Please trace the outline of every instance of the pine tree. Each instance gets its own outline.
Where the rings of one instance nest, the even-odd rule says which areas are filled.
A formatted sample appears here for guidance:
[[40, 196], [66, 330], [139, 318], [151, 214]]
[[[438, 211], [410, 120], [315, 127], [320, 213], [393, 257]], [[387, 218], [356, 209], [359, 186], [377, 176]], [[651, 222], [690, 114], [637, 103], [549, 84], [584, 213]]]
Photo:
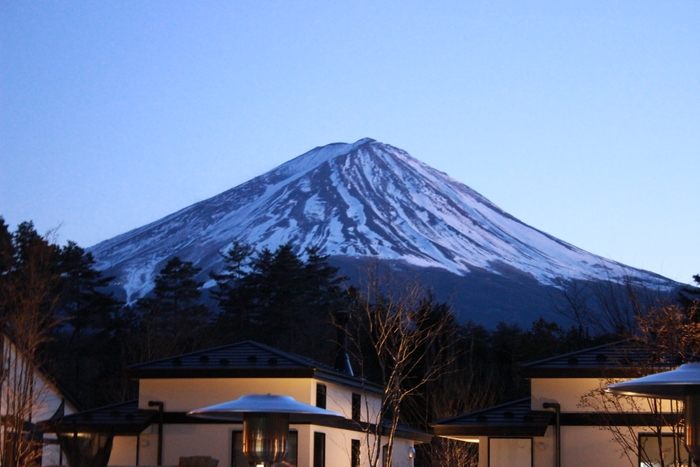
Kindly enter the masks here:
[[306, 249], [307, 260], [303, 260], [294, 250], [291, 243], [282, 245], [273, 252], [266, 248], [252, 256], [250, 247], [234, 242], [234, 247], [229, 252], [224, 274], [216, 275], [219, 290], [211, 295], [217, 300], [222, 311], [218, 319], [218, 327], [223, 333], [220, 340], [229, 342], [245, 339], [254, 339], [285, 350], [312, 356], [327, 355], [332, 358], [333, 336], [332, 313], [347, 306], [346, 294], [342, 293], [340, 285], [346, 279], [337, 275], [338, 269], [329, 265], [327, 261], [328, 257], [319, 255], [317, 248]]
[[144, 361], [196, 350], [202, 345], [204, 333], [210, 318], [210, 310], [200, 303], [202, 282], [197, 281], [195, 277], [202, 270], [193, 266], [192, 262], [183, 262], [179, 257], [173, 257], [159, 273], [155, 280], [155, 285], [151, 294], [138, 300], [135, 309], [139, 339], [138, 346], [139, 354], [135, 360]]
[[221, 342], [247, 339], [253, 332], [250, 311], [243, 296], [244, 288], [240, 282], [249, 274], [252, 258], [253, 248], [249, 245], [235, 240], [231, 246], [222, 256], [224, 267], [219, 273], [210, 272], [210, 277], [215, 280], [217, 287], [209, 294], [217, 303], [222, 312], [218, 322], [216, 339]]
[[689, 285], [682, 287], [678, 294], [678, 301], [681, 306], [690, 320], [694, 322], [700, 322], [700, 275], [694, 275], [693, 279], [696, 285], [692, 286]]
[[60, 310], [69, 321], [72, 330], [72, 334], [78, 338], [85, 332], [98, 332], [110, 327], [111, 317], [121, 304], [112, 294], [104, 291], [114, 277], [105, 277], [95, 267], [95, 261], [91, 253], [86, 252], [74, 242], [69, 241], [67, 245], [61, 248], [59, 258], [59, 268], [62, 274], [62, 297]]
[[[61, 297], [57, 310], [63, 321], [60, 331], [51, 345], [49, 355], [54, 357], [51, 366], [60, 375], [70, 391], [87, 406], [92, 406], [102, 403], [106, 403], [119, 396], [117, 389], [121, 372], [114, 372], [114, 368], [119, 366], [122, 360], [121, 345], [119, 337], [119, 312], [123, 304], [105, 289], [113, 278], [104, 276], [95, 267], [95, 261], [91, 253], [86, 252], [73, 241], [60, 249], [58, 267], [61, 273]], [[112, 384], [103, 384], [110, 380]]]
[[12, 235], [9, 230], [9, 226], [5, 223], [4, 219], [0, 215], [0, 275], [1, 275], [9, 270], [13, 261], [13, 244]]

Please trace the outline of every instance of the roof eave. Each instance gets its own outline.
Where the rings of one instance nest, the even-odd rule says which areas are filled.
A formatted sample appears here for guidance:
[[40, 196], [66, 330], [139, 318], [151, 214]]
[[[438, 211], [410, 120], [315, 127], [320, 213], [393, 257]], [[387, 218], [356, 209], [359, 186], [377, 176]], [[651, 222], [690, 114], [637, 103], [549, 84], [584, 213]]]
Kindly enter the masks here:
[[544, 436], [548, 425], [519, 426], [508, 426], [500, 425], [484, 426], [468, 425], [464, 426], [432, 425], [434, 435], [445, 437], [459, 437], [500, 436], [519, 437]]

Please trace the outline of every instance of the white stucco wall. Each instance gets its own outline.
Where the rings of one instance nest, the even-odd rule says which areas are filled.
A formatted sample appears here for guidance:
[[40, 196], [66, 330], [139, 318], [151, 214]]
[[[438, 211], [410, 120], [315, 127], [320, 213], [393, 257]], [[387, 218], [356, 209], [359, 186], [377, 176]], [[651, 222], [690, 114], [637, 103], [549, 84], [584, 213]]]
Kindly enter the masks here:
[[[138, 441], [138, 437], [134, 436], [115, 436], [113, 442], [113, 448], [108, 465], [113, 466], [134, 466], [137, 464], [136, 453], [136, 445]], [[142, 462], [141, 465], [145, 465]]]
[[[177, 465], [179, 457], [202, 455], [211, 456], [220, 460], [219, 467], [227, 467], [231, 465], [232, 442], [233, 432], [242, 430], [241, 424], [217, 425], [188, 424], [190, 425], [164, 425], [163, 465]], [[298, 436], [298, 467], [311, 467], [313, 463], [313, 441], [315, 431], [326, 434], [326, 467], [350, 467], [352, 439], [361, 440], [361, 465], [367, 465], [369, 450], [364, 433], [313, 425], [291, 425], [290, 430], [296, 431]], [[155, 465], [157, 458], [157, 427], [153, 426], [141, 435], [139, 465]], [[394, 467], [412, 467], [413, 462], [408, 455], [413, 443], [406, 440], [396, 440], [394, 447]], [[118, 455], [113, 454], [110, 460], [110, 465], [135, 465], [126, 462], [134, 456], [123, 451], [134, 452], [135, 446], [126, 440], [118, 446], [115, 442], [115, 452], [118, 448], [122, 453]]]
[[556, 402], [560, 404], [562, 412], [585, 412], [591, 410], [579, 406], [582, 396], [588, 392], [599, 388], [599, 380], [592, 378], [553, 378], [549, 379], [539, 378], [533, 378], [531, 381], [531, 406], [533, 410], [543, 410], [542, 404], [545, 402]]
[[[547, 402], [558, 402], [561, 406], [561, 412], [590, 412], [593, 408], [581, 405], [583, 395], [607, 385], [610, 381], [603, 381], [593, 378], [554, 378], [550, 379], [531, 379], [531, 406], [533, 410], [543, 410], [542, 403]], [[623, 397], [618, 399], [622, 410], [629, 411], [633, 413], [644, 412], [651, 412], [651, 399], [635, 397]], [[670, 412], [672, 401], [657, 401], [662, 411]], [[623, 381], [621, 378], [613, 381]]]
[[[226, 378], [184, 379], [141, 379], [139, 386], [139, 408], [148, 409], [148, 401], [163, 401], [165, 412], [184, 412], [236, 399], [242, 395], [266, 393], [288, 395], [300, 402], [315, 406], [317, 383], [326, 385], [326, 408], [350, 419], [352, 414], [352, 393], [362, 395], [362, 421], [372, 421], [381, 403], [380, 395], [372, 393], [367, 394], [360, 388], [351, 388], [310, 378]], [[177, 465], [180, 456], [208, 455], [220, 460], [220, 467], [231, 466], [232, 432], [243, 430], [240, 424], [194, 424], [164, 425], [163, 465]], [[326, 436], [326, 467], [350, 466], [352, 439], [361, 440], [361, 465], [367, 465], [368, 449], [364, 433], [355, 431], [311, 425], [291, 425], [290, 429], [298, 432], [298, 466], [311, 467], [313, 463], [313, 432], [323, 432]], [[158, 447], [157, 425], [152, 425], [140, 435], [139, 465], [156, 465]], [[125, 439], [115, 443], [109, 465], [134, 465], [136, 444], [135, 437], [130, 441]], [[395, 440], [395, 467], [412, 467], [412, 461], [408, 457], [409, 450], [413, 443], [406, 440]]]
[[164, 410], [168, 412], [185, 412], [196, 409], [233, 400], [247, 394], [275, 394], [288, 395], [300, 402], [315, 405], [315, 381], [308, 378], [269, 378], [265, 379], [251, 378], [232, 379], [228, 378], [210, 378], [206, 379], [142, 379], [139, 383], [139, 408], [148, 409], [148, 401], [161, 401], [165, 403]]
[[[561, 426], [561, 438], [562, 465], [568, 467], [588, 467], [592, 465], [603, 467], [629, 466], [629, 462], [623, 454], [622, 447], [615, 441], [611, 432], [596, 426]], [[593, 378], [558, 378], [544, 379], [535, 378], [531, 380], [532, 410], [544, 410], [543, 402], [555, 402], [560, 404], [562, 413], [576, 413], [591, 412], [592, 408], [581, 405], [582, 395], [600, 388], [601, 384], [600, 380]], [[553, 467], [555, 463], [555, 427], [550, 425], [543, 437], [533, 437], [533, 467]], [[631, 412], [649, 412], [647, 399], [635, 398], [628, 401], [622, 400], [622, 407], [630, 410], [633, 404], [637, 407]], [[490, 467], [488, 463], [488, 437], [480, 437], [479, 467]], [[663, 402], [663, 409], [668, 410], [670, 402]]]
[[[620, 459], [619, 445], [614, 442], [609, 432], [601, 430], [597, 427], [562, 427], [562, 466], [571, 467], [617, 467], [629, 465], [625, 459]], [[554, 427], [549, 427], [544, 437], [532, 437], [532, 453], [533, 467], [555, 467], [555, 432]], [[489, 463], [489, 446], [488, 437], [479, 437], [479, 467], [492, 467]]]
[[309, 378], [209, 378], [207, 379], [142, 379], [139, 383], [139, 408], [148, 409], [148, 401], [162, 401], [165, 405], [164, 410], [171, 412], [188, 411], [236, 399], [246, 394], [277, 394], [288, 395], [300, 402], [316, 406], [316, 386], [318, 382], [327, 386], [326, 409], [341, 414], [351, 419], [352, 393], [362, 394], [362, 421], [372, 420], [381, 405], [380, 395], [364, 392], [359, 388], [350, 388]]
[[[6, 372], [4, 376], [0, 381], [0, 415], [7, 415], [7, 401], [15, 398], [14, 390], [19, 386], [15, 383], [27, 376], [23, 374], [25, 362], [21, 352], [17, 352], [16, 347], [4, 336], [0, 334], [0, 365]], [[35, 423], [46, 420], [55, 414], [65, 399], [64, 395], [48, 380], [42, 372], [34, 369], [33, 376], [32, 394], [25, 401], [33, 403], [30, 420]], [[42, 465], [59, 465], [61, 461], [59, 447], [55, 442], [57, 437], [53, 434], [46, 433], [43, 438], [51, 444], [45, 444], [42, 450]], [[64, 415], [76, 413], [76, 409], [71, 403], [66, 401], [64, 407]], [[4, 436], [0, 428], [0, 444]]]
[[327, 386], [327, 402], [326, 409], [341, 414], [350, 420], [352, 413], [352, 394], [355, 393], [362, 395], [361, 412], [361, 421], [366, 422], [373, 422], [381, 406], [381, 396], [374, 393], [368, 393], [359, 388], [353, 389], [342, 386], [336, 384], [321, 382]]

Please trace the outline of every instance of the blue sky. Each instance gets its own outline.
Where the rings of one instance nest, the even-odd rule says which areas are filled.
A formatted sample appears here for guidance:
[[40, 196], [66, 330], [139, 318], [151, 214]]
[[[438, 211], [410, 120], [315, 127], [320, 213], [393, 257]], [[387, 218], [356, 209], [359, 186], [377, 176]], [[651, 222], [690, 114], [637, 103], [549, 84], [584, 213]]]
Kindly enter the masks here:
[[0, 2], [0, 214], [13, 228], [22, 220], [33, 220], [41, 232], [59, 226], [60, 241], [71, 239], [86, 247], [147, 223], [248, 180], [316, 146], [370, 137], [398, 147], [476, 190], [522, 221], [589, 251], [684, 282], [700, 271], [700, 217], [697, 213], [700, 186], [700, 1], [399, 1], [147, 1], [71, 2], [7, 0]]

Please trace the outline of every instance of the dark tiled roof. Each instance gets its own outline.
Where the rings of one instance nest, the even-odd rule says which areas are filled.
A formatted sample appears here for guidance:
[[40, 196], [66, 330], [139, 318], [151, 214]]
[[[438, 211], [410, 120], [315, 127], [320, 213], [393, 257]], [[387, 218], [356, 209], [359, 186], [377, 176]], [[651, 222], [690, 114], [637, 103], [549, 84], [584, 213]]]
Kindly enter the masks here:
[[[433, 435], [422, 430], [416, 429], [406, 425], [398, 424], [396, 431], [396, 435], [398, 438], [409, 439], [419, 443], [428, 443], [432, 441]], [[385, 420], [384, 425], [388, 429], [390, 424], [388, 420]]]
[[431, 423], [435, 435], [451, 437], [500, 436], [543, 436], [554, 413], [549, 411], [531, 411], [531, 398], [525, 398], [519, 400]]
[[284, 352], [254, 341], [245, 341], [237, 343], [139, 364], [129, 368], [129, 376], [133, 378], [299, 378], [309, 378], [314, 377], [325, 381], [365, 388], [374, 391], [381, 390], [378, 386], [334, 369], [308, 358]]
[[614, 378], [637, 377], [646, 374], [669, 370], [679, 365], [682, 361], [668, 355], [658, 355], [640, 343], [630, 339], [599, 346], [554, 357], [530, 363], [522, 366], [523, 375], [528, 378], [596, 378], [607, 377]]
[[40, 423], [45, 431], [52, 432], [101, 432], [112, 433], [116, 435], [135, 435], [141, 432], [154, 421], [157, 416], [157, 411], [138, 409], [138, 399], [124, 402], [74, 414], [54, 418]]

